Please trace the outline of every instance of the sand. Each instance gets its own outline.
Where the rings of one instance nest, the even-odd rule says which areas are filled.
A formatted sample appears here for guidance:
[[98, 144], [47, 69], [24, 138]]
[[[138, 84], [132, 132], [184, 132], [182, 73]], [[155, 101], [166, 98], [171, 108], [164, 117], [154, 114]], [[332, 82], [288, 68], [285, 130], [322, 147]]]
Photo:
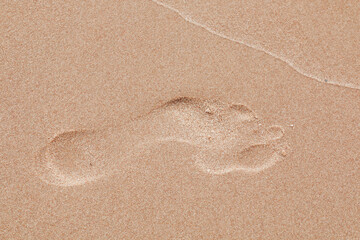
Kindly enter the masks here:
[[137, 1], [79, 2], [1, 2], [0, 49], [0, 228], [0, 239], [360, 239], [359, 188], [360, 137], [359, 20], [359, 4], [355, 1], [328, 5], [324, 2], [287, 3], [253, 1], [249, 4], [189, 1], [181, 2], [141, 0]]

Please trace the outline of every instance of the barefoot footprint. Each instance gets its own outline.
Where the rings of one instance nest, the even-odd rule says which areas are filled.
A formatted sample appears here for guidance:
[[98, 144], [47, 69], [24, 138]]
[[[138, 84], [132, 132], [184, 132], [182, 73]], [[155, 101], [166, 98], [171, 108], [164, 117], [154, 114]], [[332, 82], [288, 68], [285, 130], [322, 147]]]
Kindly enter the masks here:
[[198, 147], [198, 153], [193, 156], [194, 163], [200, 170], [212, 174], [222, 174], [235, 171], [250, 173], [260, 172], [272, 166], [284, 157], [287, 146], [282, 140], [284, 130], [278, 126], [263, 128], [254, 112], [245, 106], [236, 104], [227, 104], [217, 101], [183, 97], [172, 100], [150, 112], [146, 115], [135, 120], [120, 128], [110, 128], [105, 130], [89, 131], [70, 131], [58, 135], [36, 155], [38, 166], [37, 173], [44, 182], [60, 186], [82, 185], [119, 172], [125, 160], [131, 160], [145, 150], [154, 147], [161, 142], [167, 142], [171, 141], [189, 144]]
[[166, 119], [173, 119], [180, 132], [176, 132], [173, 136], [166, 139], [174, 139], [174, 141], [184, 141], [199, 147], [199, 153], [194, 155], [195, 163], [200, 169], [208, 173], [215, 174], [223, 174], [235, 171], [239, 171], [247, 173], [257, 173], [269, 168], [284, 158], [288, 150], [288, 146], [283, 140], [284, 130], [279, 126], [272, 126], [268, 128], [264, 128], [254, 112], [244, 105], [236, 104], [227, 104], [217, 101], [186, 98], [180, 98], [167, 103], [161, 110]]

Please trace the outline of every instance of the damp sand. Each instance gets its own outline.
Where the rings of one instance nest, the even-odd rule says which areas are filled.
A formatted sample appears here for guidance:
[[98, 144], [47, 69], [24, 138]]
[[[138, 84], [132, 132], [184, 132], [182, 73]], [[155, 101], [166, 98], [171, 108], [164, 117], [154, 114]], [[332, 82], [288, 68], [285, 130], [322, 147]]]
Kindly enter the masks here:
[[[0, 180], [0, 236], [5, 239], [100, 239], [104, 238], [137, 239], [333, 239], [359, 239], [358, 186], [360, 92], [356, 89], [317, 81], [300, 73], [287, 63], [262, 51], [228, 40], [186, 21], [176, 13], [150, 1], [115, 1], [102, 4], [83, 4], [75, 2], [46, 4], [27, 2], [4, 3], [1, 30], [1, 59], [7, 60], [0, 65], [0, 132]], [[136, 139], [140, 136], [176, 137], [177, 141], [158, 141], [150, 146], [113, 144], [122, 142], [116, 135], [128, 139]], [[258, 144], [245, 141], [248, 145], [227, 144], [243, 142], [242, 134], [241, 129], [252, 130], [265, 137], [254, 138]], [[181, 103], [179, 96], [215, 104], [215, 106]], [[292, 150], [280, 155], [281, 161], [268, 161], [283, 147], [285, 142]], [[257, 116], [257, 121], [242, 122], [254, 114], [234, 114], [230, 112], [248, 109]], [[169, 119], [164, 116], [172, 116], [174, 129], [168, 126], [161, 128], [157, 122], [167, 124]], [[257, 172], [244, 172], [243, 167], [255, 169], [265, 164], [267, 168]], [[201, 126], [202, 130], [191, 133], [194, 129], [184, 123]], [[124, 126], [141, 118], [140, 123], [128, 128]], [[254, 8], [254, 16], [262, 14], [262, 8]], [[344, 68], [344, 76], [356, 73]], [[71, 149], [83, 149], [79, 155], [74, 154]], [[141, 135], [128, 129], [145, 131]], [[162, 108], [172, 102], [177, 103], [171, 107]], [[48, 156], [39, 160], [42, 151]], [[189, 139], [201, 145], [186, 143]], [[147, 122], [143, 116], [153, 116]], [[299, 15], [308, 13], [299, 9]], [[235, 104], [243, 107], [228, 108]], [[224, 136], [223, 131], [233, 132]], [[323, 38], [324, 44], [331, 40]], [[207, 146], [214, 151], [205, 151]], [[101, 159], [114, 159], [108, 162]]]

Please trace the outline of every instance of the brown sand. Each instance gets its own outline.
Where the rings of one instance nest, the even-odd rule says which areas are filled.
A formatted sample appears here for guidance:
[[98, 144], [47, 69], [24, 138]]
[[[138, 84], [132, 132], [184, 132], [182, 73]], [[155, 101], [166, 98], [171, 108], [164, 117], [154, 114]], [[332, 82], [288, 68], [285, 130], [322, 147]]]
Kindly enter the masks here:
[[[184, 9], [177, 5], [178, 10], [200, 20], [218, 6], [222, 14], [215, 16], [231, 26], [247, 19], [250, 26], [263, 26], [259, 29], [250, 27], [249, 40], [267, 47], [261, 50], [222, 37], [186, 20], [174, 11], [151, 1], [114, 1], [103, 3], [78, 2], [52, 3], [15, 1], [1, 4], [0, 47], [0, 158], [0, 239], [360, 239], [359, 183], [360, 141], [360, 102], [358, 57], [358, 34], [347, 31], [343, 38], [355, 43], [344, 46], [342, 41], [337, 41], [345, 32], [335, 32], [336, 38], [330, 40], [326, 34], [333, 20], [315, 17], [316, 7], [299, 6], [251, 8], [254, 13], [240, 16], [239, 21], [232, 14], [234, 6], [216, 4], [209, 9], [200, 4], [196, 12], [191, 4]], [[325, 10], [348, 24], [350, 30], [358, 31], [360, 23], [352, 21], [358, 14], [359, 4], [354, 1], [349, 11]], [[300, 43], [307, 46], [303, 52], [286, 40], [300, 24], [308, 36], [319, 40], [310, 45], [300, 39]], [[272, 154], [277, 152], [282, 159], [257, 172], [243, 171], [243, 166], [252, 168], [267, 165]], [[52, 178], [54, 169], [60, 169], [56, 176], [72, 176], [78, 184], [60, 184]], [[278, 22], [268, 23], [263, 16], [268, 8], [280, 9]], [[281, 25], [297, 11], [303, 14], [295, 25]], [[279, 139], [267, 151], [252, 146], [266, 143], [270, 140]], [[240, 37], [237, 26], [229, 28], [228, 37]], [[275, 40], [274, 25], [288, 34]], [[307, 28], [302, 19], [316, 21], [317, 29]], [[295, 68], [277, 57], [278, 53], [297, 64]], [[335, 55], [327, 56], [327, 52], [315, 50], [329, 47]], [[57, 168], [44, 168], [51, 158]], [[213, 159], [202, 169], [199, 160]], [[312, 70], [301, 65], [317, 62]], [[329, 73], [329, 82], [318, 81]], [[195, 100], [178, 102], [179, 97]], [[43, 150], [48, 150], [48, 158], [41, 155]], [[86, 150], [95, 158], [85, 157]], [[232, 16], [229, 22], [224, 16]], [[336, 66], [329, 64], [331, 58]]]

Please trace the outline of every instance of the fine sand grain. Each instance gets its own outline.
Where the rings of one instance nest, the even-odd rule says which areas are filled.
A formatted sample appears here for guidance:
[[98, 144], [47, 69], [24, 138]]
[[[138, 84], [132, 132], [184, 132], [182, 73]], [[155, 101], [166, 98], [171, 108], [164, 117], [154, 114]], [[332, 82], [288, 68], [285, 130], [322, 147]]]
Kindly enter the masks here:
[[314, 1], [289, 2], [271, 1], [177, 1], [126, 0], [122, 1], [92, 2], [9, 1], [0, 3], [0, 174], [0, 239], [327, 239], [360, 239], [359, 182], [360, 147], [359, 32], [359, 3], [355, 1], [336, 2]]

